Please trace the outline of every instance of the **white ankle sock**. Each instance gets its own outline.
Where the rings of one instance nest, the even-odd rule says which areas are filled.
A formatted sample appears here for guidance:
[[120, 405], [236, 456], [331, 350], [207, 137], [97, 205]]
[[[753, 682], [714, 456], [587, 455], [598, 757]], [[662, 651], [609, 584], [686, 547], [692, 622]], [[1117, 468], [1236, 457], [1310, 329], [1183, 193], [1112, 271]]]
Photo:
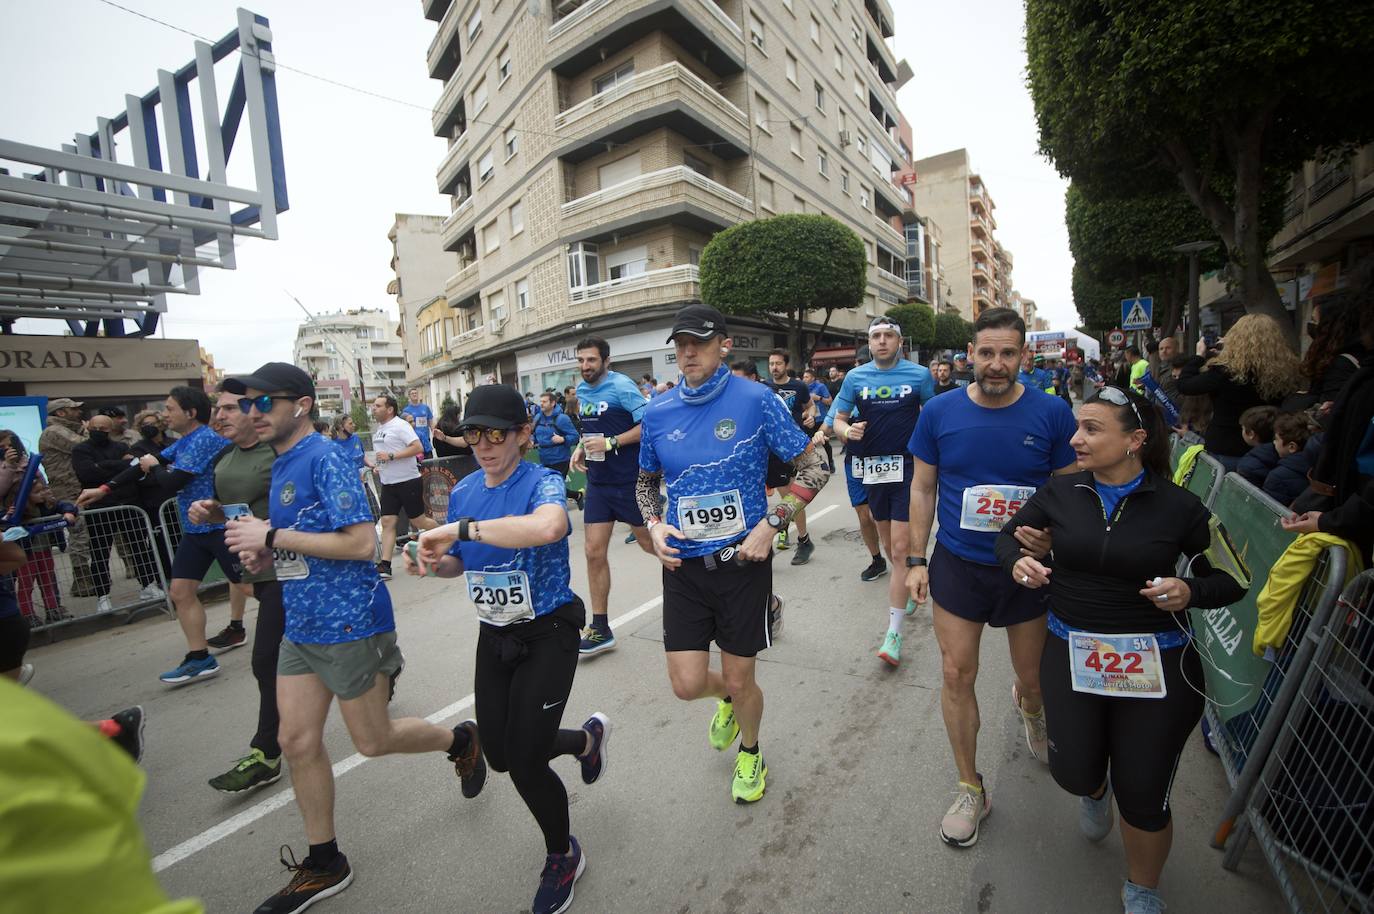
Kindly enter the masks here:
[[890, 616], [889, 625], [889, 631], [900, 634], [902, 621], [905, 616], [905, 608], [889, 607]]

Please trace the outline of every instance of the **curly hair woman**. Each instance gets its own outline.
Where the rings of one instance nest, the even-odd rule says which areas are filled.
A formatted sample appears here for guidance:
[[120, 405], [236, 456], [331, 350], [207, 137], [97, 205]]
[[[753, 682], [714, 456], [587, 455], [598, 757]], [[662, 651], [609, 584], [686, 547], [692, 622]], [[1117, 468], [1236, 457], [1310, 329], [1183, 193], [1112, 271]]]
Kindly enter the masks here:
[[1306, 379], [1309, 401], [1320, 406], [1319, 416], [1325, 424], [1330, 411], [1346, 382], [1363, 366], [1371, 363], [1371, 352], [1360, 340], [1361, 312], [1371, 306], [1368, 284], [1363, 288], [1347, 288], [1322, 297], [1316, 303], [1307, 330], [1312, 342], [1301, 363], [1302, 372]]
[[1212, 398], [1213, 414], [1204, 436], [1205, 449], [1229, 470], [1234, 470], [1239, 460], [1248, 450], [1241, 433], [1240, 415], [1252, 406], [1278, 405], [1301, 385], [1300, 363], [1276, 321], [1265, 315], [1246, 315], [1238, 320], [1224, 338], [1224, 348], [1209, 357], [1205, 339], [1199, 340], [1197, 355], [1184, 366], [1178, 379], [1178, 389], [1182, 395], [1208, 395]]

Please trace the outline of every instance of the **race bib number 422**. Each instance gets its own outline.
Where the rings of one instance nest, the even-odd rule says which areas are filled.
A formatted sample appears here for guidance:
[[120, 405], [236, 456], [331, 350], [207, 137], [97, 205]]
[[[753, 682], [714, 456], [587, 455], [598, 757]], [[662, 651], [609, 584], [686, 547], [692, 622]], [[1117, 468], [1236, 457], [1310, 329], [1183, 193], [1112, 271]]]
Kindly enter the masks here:
[[900, 455], [864, 457], [862, 480], [865, 485], [873, 485], [903, 482], [904, 472], [904, 457]]
[[524, 571], [497, 572], [467, 571], [465, 577], [468, 594], [482, 620], [497, 625], [503, 625], [533, 619], [535, 615], [528, 578]]
[[741, 497], [737, 489], [724, 492], [679, 498], [677, 504], [678, 526], [688, 540], [699, 541], [711, 541], [742, 534], [746, 527]]
[[1079, 692], [1117, 697], [1146, 698], [1164, 698], [1167, 694], [1157, 638], [1154, 634], [1124, 634], [1114, 635], [1072, 631], [1069, 635], [1069, 658], [1072, 688]]
[[960, 518], [961, 529], [985, 532], [1000, 532], [1007, 522], [1030, 498], [1036, 491], [1035, 487], [1000, 485], [980, 485], [966, 488], [963, 493]]

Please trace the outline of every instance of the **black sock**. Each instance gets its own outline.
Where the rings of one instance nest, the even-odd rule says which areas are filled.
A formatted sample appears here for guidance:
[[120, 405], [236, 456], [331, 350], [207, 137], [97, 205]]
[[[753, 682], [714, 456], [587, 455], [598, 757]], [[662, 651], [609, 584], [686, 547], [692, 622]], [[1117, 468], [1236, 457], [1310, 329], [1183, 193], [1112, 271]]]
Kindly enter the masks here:
[[584, 757], [587, 747], [587, 731], [580, 729], [575, 730], [567, 729], [559, 729], [555, 736], [552, 755], [554, 757], [569, 755], [579, 758]]
[[209, 654], [208, 649], [201, 649], [203, 650], [189, 651], [187, 655], [187, 660], [202, 660], [208, 658]]
[[798, 536], [798, 543], [810, 543], [810, 538], [809, 534]]
[[230, 620], [228, 627], [230, 630], [239, 631], [244, 631], [244, 624], [242, 620]]
[[881, 553], [873, 553], [873, 559], [874, 563], [884, 563], [884, 559]]
[[451, 758], [455, 758], [460, 756], [468, 750], [471, 744], [471, 736], [469, 732], [466, 728], [456, 728], [453, 732], [453, 740], [447, 754]]
[[759, 754], [759, 747], [757, 742], [751, 747], [740, 746], [740, 752], [755, 755]]
[[728, 704], [732, 703], [732, 698], [728, 695], [723, 698], [724, 702]]
[[308, 855], [314, 867], [321, 869], [329, 869], [334, 863], [339, 855], [339, 851], [336, 838], [321, 844], [310, 844]]

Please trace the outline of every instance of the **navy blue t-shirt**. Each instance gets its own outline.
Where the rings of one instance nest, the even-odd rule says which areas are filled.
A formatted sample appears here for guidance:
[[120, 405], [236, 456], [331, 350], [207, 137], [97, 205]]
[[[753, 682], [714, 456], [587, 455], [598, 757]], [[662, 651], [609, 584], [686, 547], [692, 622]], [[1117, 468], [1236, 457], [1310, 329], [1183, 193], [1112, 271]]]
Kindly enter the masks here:
[[639, 466], [647, 472], [664, 474], [667, 485], [668, 505], [664, 520], [687, 535], [686, 541], [668, 538], [684, 559], [708, 554], [743, 538], [763, 517], [767, 509], [765, 474], [769, 452], [788, 462], [804, 451], [810, 443], [778, 396], [767, 386], [726, 373], [712, 378], [702, 388], [719, 384], [722, 388], [702, 403], [685, 402], [681, 385], [653, 399], [643, 416]]
[[[578, 409], [582, 425], [582, 437], [599, 434], [608, 437], [623, 434], [638, 425], [649, 402], [629, 378], [617, 372], [608, 371], [595, 386], [583, 380], [577, 386]], [[588, 482], [595, 485], [631, 485], [637, 479], [639, 464], [638, 443], [619, 447], [615, 453], [607, 452], [603, 461], [586, 460]]]
[[1070, 407], [1062, 400], [1025, 387], [1017, 402], [1002, 408], [986, 408], [973, 402], [966, 388], [936, 398], [924, 407], [909, 442], [909, 452], [924, 463], [938, 467], [937, 542], [964, 560], [986, 565], [997, 565], [993, 545], [1001, 527], [1055, 471], [1075, 463], [1075, 454], [1069, 442], [1077, 427]]

